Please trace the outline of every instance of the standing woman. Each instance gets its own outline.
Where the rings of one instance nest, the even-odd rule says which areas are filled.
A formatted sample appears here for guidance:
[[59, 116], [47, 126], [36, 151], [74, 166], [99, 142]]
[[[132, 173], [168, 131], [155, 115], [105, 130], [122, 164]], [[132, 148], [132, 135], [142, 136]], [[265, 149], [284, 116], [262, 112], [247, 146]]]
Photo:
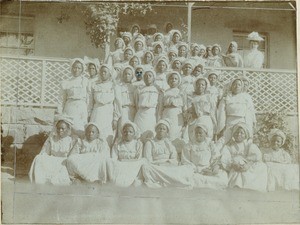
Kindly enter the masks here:
[[62, 113], [74, 118], [74, 124], [73, 128], [77, 135], [81, 136], [84, 135], [84, 127], [87, 122], [88, 118], [88, 111], [89, 97], [88, 93], [89, 89], [89, 83], [88, 79], [84, 75], [85, 67], [85, 63], [81, 58], [76, 58], [71, 60], [71, 72], [73, 76], [71, 79], [62, 81], [61, 85], [62, 101]]
[[112, 145], [113, 138], [114, 134], [114, 130], [116, 130], [118, 121], [121, 116], [121, 112], [120, 95], [119, 90], [115, 86], [115, 85], [112, 81], [112, 70], [107, 64], [103, 64], [100, 69], [100, 73], [101, 81], [95, 82], [93, 86], [91, 91], [93, 101], [90, 122], [96, 123], [101, 132], [100, 134], [100, 138], [107, 141], [109, 145]]
[[118, 63], [120, 63], [123, 59], [123, 55], [125, 47], [125, 43], [122, 38], [118, 37], [118, 39], [117, 37], [114, 43], [115, 51], [111, 52], [110, 55], [111, 59], [113, 64]]
[[142, 58], [144, 54], [145, 46], [146, 45], [143, 39], [139, 38], [138, 38], [134, 40], [133, 44], [135, 52], [135, 56], [136, 54], [140, 59]]
[[165, 91], [162, 100], [162, 114], [161, 118], [164, 119], [169, 119], [172, 123], [170, 124], [170, 128], [169, 137], [171, 141], [175, 140], [177, 138], [181, 138], [182, 136], [182, 129], [184, 124], [183, 115], [183, 114], [186, 109], [186, 94], [179, 89], [178, 86], [180, 85], [181, 81], [181, 77], [179, 73], [175, 71], [173, 71], [168, 73], [167, 77], [167, 81], [170, 88]]
[[166, 77], [168, 68], [168, 63], [169, 65], [168, 59], [166, 57], [162, 57], [160, 58], [159, 58], [156, 65], [155, 66], [156, 75], [155, 84], [160, 90], [164, 91], [169, 88]]
[[212, 67], [222, 67], [224, 66], [224, 62], [222, 58], [218, 55], [220, 54], [222, 50], [220, 45], [218, 44], [214, 44], [212, 47], [212, 56], [209, 56], [207, 59], [207, 66]]
[[84, 59], [87, 69], [87, 71], [89, 75], [89, 81], [90, 85], [94, 82], [99, 79], [99, 72], [100, 64], [99, 59], [95, 58], [93, 59], [85, 56]]
[[193, 68], [194, 70], [194, 65], [192, 60], [187, 60], [183, 62], [182, 67], [182, 80], [181, 84], [179, 88], [183, 91], [186, 92], [187, 95], [191, 95], [193, 93], [194, 87], [194, 76], [192, 76]]
[[250, 50], [246, 56], [244, 61], [245, 63], [245, 67], [248, 68], [254, 68], [259, 69], [263, 67], [264, 58], [264, 54], [260, 51], [258, 50], [259, 44], [260, 42], [264, 40], [262, 37], [261, 38], [257, 32], [253, 32], [249, 34], [247, 39], [250, 41]]
[[144, 80], [145, 86], [142, 87], [136, 90], [135, 95], [135, 99], [136, 103], [135, 104], [137, 108], [137, 112], [135, 117], [134, 122], [138, 127], [141, 133], [142, 137], [150, 135], [150, 136], [154, 134], [158, 113], [157, 110], [159, 99], [161, 96], [160, 92], [154, 84], [155, 83], [156, 73], [150, 69], [146, 69], [143, 76]]
[[182, 38], [182, 35], [180, 31], [178, 30], [171, 30], [169, 33], [171, 34], [169, 35], [170, 37], [169, 47], [176, 46], [177, 46], [177, 44], [181, 42]]
[[241, 78], [236, 78], [231, 82], [230, 89], [229, 93], [223, 97], [218, 106], [217, 113], [217, 119], [218, 123], [217, 128], [217, 133], [219, 137], [225, 135], [225, 140], [229, 140], [230, 133], [229, 129], [237, 123], [239, 122], [243, 122], [247, 124], [249, 131], [250, 137], [254, 136], [253, 135], [253, 130], [256, 121], [254, 104], [250, 95], [244, 92], [244, 84]]
[[40, 153], [35, 157], [30, 169], [29, 175], [30, 181], [39, 184], [69, 185], [71, 182], [66, 165], [66, 160], [69, 154], [78, 147], [78, 138], [71, 135], [71, 130], [73, 123], [72, 118], [64, 115], [60, 115], [55, 117], [55, 132], [51, 134], [45, 142]]

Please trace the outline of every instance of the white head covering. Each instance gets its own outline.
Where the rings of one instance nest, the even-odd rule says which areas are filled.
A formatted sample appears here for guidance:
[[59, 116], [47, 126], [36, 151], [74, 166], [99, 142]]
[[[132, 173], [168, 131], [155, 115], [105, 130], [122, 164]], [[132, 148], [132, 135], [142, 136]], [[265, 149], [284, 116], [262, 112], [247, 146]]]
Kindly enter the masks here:
[[136, 42], [141, 42], [143, 45], [143, 50], [145, 47], [145, 40], [141, 38], [136, 38], [133, 43], [133, 46], [135, 46]]
[[200, 48], [199, 44], [195, 43], [192, 43], [191, 46], [191, 50], [192, 50], [196, 47], [198, 47], [200, 50]]
[[196, 85], [199, 80], [204, 80], [206, 83], [206, 89], [207, 91], [210, 87], [210, 83], [208, 79], [204, 77], [198, 77], [194, 82], [193, 84], [194, 88], [195, 91], [196, 89]]
[[[113, 79], [114, 73], [114, 69], [110, 66], [112, 65], [106, 64], [102, 64], [99, 71], [103, 68], [107, 68], [109, 71], [111, 79], [112, 77]], [[101, 74], [100, 75], [101, 77]]]
[[151, 72], [153, 75], [155, 80], [156, 78], [156, 73], [153, 69], [146, 67], [143, 74], [143, 80], [144, 78], [144, 77], [147, 72]]
[[179, 49], [179, 48], [183, 46], [186, 47], [187, 51], [188, 51], [189, 48], [187, 43], [185, 42], [179, 42], [177, 45], [178, 51]]
[[171, 36], [171, 40], [172, 42], [173, 35], [176, 33], [178, 33], [180, 37], [180, 39], [182, 39], [182, 35], [180, 31], [175, 29], [174, 29], [170, 31], [169, 32]]
[[143, 56], [144, 58], [146, 54], [149, 53], [151, 55], [152, 59], [152, 62], [154, 60], [154, 56], [152, 52], [150, 50], [146, 50], [148, 51], [145, 51]]
[[163, 61], [166, 65], [166, 70], [168, 70], [169, 60], [165, 57], [167, 56], [162, 56], [160, 57], [159, 57], [156, 63], [155, 68], [156, 70], [157, 68], [157, 67], [160, 61]]
[[177, 54], [175, 55], [178, 55], [178, 50], [175, 46], [171, 46], [168, 51], [168, 56], [169, 54], [170, 53], [172, 52]]
[[165, 36], [161, 33], [158, 32], [154, 34], [153, 37], [153, 39], [154, 41], [157, 36], [161, 36], [163, 41], [164, 37]]
[[207, 135], [209, 131], [209, 130], [206, 124], [205, 124], [201, 122], [197, 122], [194, 126], [194, 133], [197, 127], [199, 127], [203, 129], [206, 133]]
[[237, 80], [240, 80], [242, 84], [244, 90], [244, 83], [242, 78], [240, 77], [236, 77], [238, 78], [235, 78], [230, 82], [228, 87], [230, 92], [231, 92], [232, 87], [233, 83]]
[[135, 26], [136, 27], [139, 29], [139, 33], [140, 31], [141, 30], [139, 25], [137, 24], [133, 24], [131, 27], [130, 32], [132, 32], [132, 30]]
[[92, 125], [96, 127], [98, 130], [99, 135], [100, 134], [100, 130], [99, 126], [95, 123], [94, 122], [90, 122], [86, 124], [85, 127], [85, 131], [88, 127], [88, 126]]
[[124, 49], [124, 54], [127, 50], [131, 50], [133, 53], [134, 55], [135, 51], [131, 46], [129, 46]]
[[200, 50], [202, 49], [206, 50], [206, 47], [204, 45], [200, 44], [199, 46]]
[[65, 114], [57, 114], [59, 115], [55, 115], [54, 118], [54, 126], [56, 127], [58, 122], [60, 121], [64, 121], [66, 123], [70, 126], [71, 129], [74, 124], [74, 118]]
[[222, 52], [222, 49], [220, 45], [218, 44], [214, 44], [212, 47], [212, 49], [216, 47], [218, 47], [220, 52]]
[[86, 69], [86, 65], [84, 60], [80, 58], [72, 58], [74, 59], [70, 59], [69, 64], [70, 62], [71, 71], [72, 69], [72, 68], [75, 62], [78, 62], [82, 64], [83, 72], [82, 70], [82, 74]]
[[247, 38], [247, 40], [252, 41], [258, 41], [259, 42], [265, 40], [257, 33], [259, 32], [253, 32], [249, 34]]
[[129, 125], [130, 126], [133, 128], [135, 133], [134, 138], [137, 139], [140, 137], [140, 132], [138, 126], [134, 123], [130, 121], [127, 121], [123, 123], [122, 128], [122, 132], [124, 128], [124, 127]]
[[129, 60], [129, 64], [130, 62], [133, 58], [137, 58], [138, 60], [138, 64], [141, 64], [141, 60], [140, 57], [134, 54]]
[[179, 82], [178, 86], [179, 84], [180, 86], [182, 79], [180, 73], [176, 71], [170, 71], [169, 73], [168, 71], [166, 78], [168, 84], [169, 82], [169, 77], [174, 74], [176, 74], [178, 78]]
[[114, 44], [117, 40], [121, 41], [122, 45], [122, 49], [123, 51], [125, 47], [125, 43], [123, 39], [119, 37], [117, 37], [114, 42]]
[[157, 41], [152, 43], [153, 50], [158, 46], [156, 45], [160, 45], [162, 48], [163, 49], [164, 49], [164, 45], [162, 41]]
[[131, 40], [132, 40], [132, 34], [129, 32], [122, 32], [120, 33], [122, 38], [127, 37]]
[[249, 139], [250, 137], [250, 133], [249, 128], [247, 124], [243, 122], [240, 122], [236, 124], [231, 128], [231, 138], [232, 140], [234, 133], [238, 130], [236, 129], [241, 128], [245, 131], [246, 135], [246, 139]]
[[163, 125], [167, 126], [169, 132], [170, 130], [171, 123], [170, 120], [168, 118], [163, 119], [159, 120], [155, 126], [155, 131], [160, 124], [165, 124]]
[[185, 65], [190, 64], [192, 67], [192, 71], [194, 68], [194, 61], [190, 59], [186, 59], [182, 64], [181, 70], [182, 69], [183, 69]]
[[123, 81], [124, 73], [126, 69], [130, 69], [132, 72], [133, 79], [132, 77], [133, 80], [135, 77], [135, 71], [133, 67], [129, 65], [128, 65], [124, 67], [122, 71], [121, 78], [122, 82]]
[[209, 70], [206, 74], [207, 79], [211, 74], [215, 74], [217, 77], [218, 78], [220, 74], [220, 71], [214, 70]]
[[99, 73], [100, 63], [100, 62], [98, 58], [92, 58], [85, 56], [84, 55], [84, 60], [87, 70], [90, 63], [91, 64], [95, 65], [97, 73], [98, 71]]
[[279, 130], [281, 129], [274, 128], [276, 129], [272, 129], [269, 134], [268, 136], [269, 142], [271, 142], [273, 137], [275, 136], [279, 136], [283, 139], [281, 147], [285, 142], [286, 138], [286, 136], [283, 131]]

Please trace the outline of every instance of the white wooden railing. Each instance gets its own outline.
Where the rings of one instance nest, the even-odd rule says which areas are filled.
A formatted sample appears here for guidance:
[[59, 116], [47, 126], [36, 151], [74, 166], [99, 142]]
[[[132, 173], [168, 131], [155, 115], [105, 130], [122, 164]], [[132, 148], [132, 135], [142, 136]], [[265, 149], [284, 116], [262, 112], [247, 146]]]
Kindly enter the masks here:
[[[27, 57], [1, 56], [0, 62], [1, 84], [1, 105], [31, 106], [46, 107], [57, 107], [59, 103], [59, 85], [61, 81], [70, 77], [70, 67], [67, 59], [63, 58]], [[234, 78], [242, 74], [249, 78], [251, 83], [249, 90], [254, 102], [257, 113], [275, 112], [284, 111], [288, 114], [293, 115], [297, 115], [297, 75], [296, 71], [288, 70], [282, 70], [264, 69], [258, 70], [242, 68], [216, 68], [214, 69], [223, 71], [219, 82], [220, 86], [224, 86]]]

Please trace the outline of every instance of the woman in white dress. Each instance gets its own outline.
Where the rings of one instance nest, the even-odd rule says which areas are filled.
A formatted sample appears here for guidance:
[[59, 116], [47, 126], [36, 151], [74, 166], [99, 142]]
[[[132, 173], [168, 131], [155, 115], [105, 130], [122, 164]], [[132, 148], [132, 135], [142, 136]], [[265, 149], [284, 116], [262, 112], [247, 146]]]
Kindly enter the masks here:
[[42, 148], [40, 153], [35, 157], [33, 161], [30, 169], [29, 174], [30, 181], [39, 184], [67, 185], [71, 183], [66, 165], [66, 161], [67, 157], [73, 149], [77, 147], [78, 137], [71, 135], [71, 129], [73, 124], [73, 120], [69, 117], [64, 115], [60, 115], [55, 117], [55, 130], [48, 138], [45, 142]]
[[177, 71], [177, 72], [181, 73], [182, 63], [182, 62], [179, 58], [175, 58], [171, 63], [171, 68], [173, 71]]
[[168, 68], [168, 63], [169, 65], [168, 59], [166, 57], [162, 57], [157, 60], [157, 64], [155, 66], [156, 75], [155, 84], [161, 91], [164, 91], [168, 89], [169, 88], [166, 77]]
[[137, 125], [142, 136], [142, 140], [147, 137], [153, 137], [155, 130], [155, 125], [157, 121], [158, 111], [158, 103], [162, 93], [158, 89], [154, 84], [155, 83], [156, 73], [150, 69], [146, 69], [144, 72], [144, 80], [145, 86], [142, 87], [136, 90], [135, 95], [135, 99], [136, 103], [135, 104], [137, 108], [137, 112], [135, 117], [134, 122]]
[[119, 63], [123, 61], [123, 56], [125, 47], [125, 43], [122, 38], [118, 37], [115, 40], [114, 44], [115, 50], [116, 51], [111, 52], [109, 56], [111, 58], [112, 64], [114, 64]]
[[212, 47], [212, 56], [209, 56], [207, 59], [207, 66], [212, 67], [222, 67], [224, 66], [224, 62], [222, 58], [218, 55], [220, 54], [222, 50], [220, 45], [218, 44], [214, 44]]
[[169, 134], [169, 139], [172, 141], [176, 139], [177, 138], [181, 138], [182, 136], [182, 131], [184, 124], [184, 120], [183, 115], [187, 107], [187, 98], [185, 93], [181, 91], [178, 87], [180, 85], [181, 81], [181, 77], [179, 73], [175, 71], [173, 71], [168, 73], [167, 77], [167, 81], [170, 88], [165, 91], [163, 95], [162, 102], [161, 104], [162, 108], [160, 111], [162, 112], [161, 118], [164, 119], [168, 119], [173, 122], [171, 122]]
[[170, 65], [169, 63], [169, 67], [171, 67], [171, 63], [174, 59], [178, 57], [178, 49], [174, 46], [170, 48], [169, 49], [167, 54]]
[[110, 150], [106, 142], [99, 138], [100, 131], [95, 123], [87, 123], [85, 131], [85, 138], [78, 141], [78, 147], [73, 150], [68, 157], [66, 162], [68, 171], [70, 176], [73, 181], [79, 180], [83, 180], [89, 182], [98, 182], [103, 185], [107, 180], [106, 161], [110, 156]]
[[207, 188], [222, 189], [227, 187], [228, 183], [228, 179], [226, 171], [220, 169], [220, 149], [223, 145], [220, 143], [214, 144], [214, 142], [209, 138], [206, 137], [210, 132], [206, 125], [200, 122], [194, 125], [194, 140], [188, 143], [183, 150], [181, 157], [181, 165], [190, 165], [193, 169], [193, 186], [199, 188]]
[[253, 131], [255, 127], [256, 120], [255, 111], [254, 105], [250, 95], [244, 92], [244, 85], [242, 79], [237, 78], [232, 81], [230, 85], [229, 84], [230, 90], [228, 94], [223, 97], [218, 106], [217, 113], [217, 119], [218, 123], [217, 128], [217, 133], [219, 137], [224, 135], [227, 142], [230, 137], [230, 133], [229, 129], [234, 125], [239, 122], [243, 122], [247, 124], [249, 129], [250, 134], [251, 138], [253, 135]]
[[268, 169], [268, 183], [267, 187], [268, 191], [283, 190], [299, 190], [299, 165], [294, 163], [293, 165], [290, 154], [281, 147], [285, 144], [286, 136], [281, 130], [277, 129], [271, 129], [269, 136], [269, 142], [271, 143], [271, 147], [267, 153], [262, 156], [267, 165]]
[[199, 54], [201, 49], [200, 50], [200, 45], [196, 44], [198, 43], [193, 43], [191, 46], [191, 56], [189, 58], [194, 61], [193, 65], [197, 65], [202, 64], [200, 65], [205, 65], [206, 61], [202, 56], [202, 54], [200, 58]]
[[137, 66], [141, 65], [141, 61], [139, 57], [137, 55], [133, 55], [129, 61], [129, 65], [135, 69]]
[[230, 44], [226, 53], [226, 55], [222, 55], [224, 62], [227, 67], [243, 67], [243, 60], [240, 54], [237, 52], [238, 48], [238, 44], [234, 41], [233, 40]]
[[192, 72], [194, 68], [194, 65], [192, 60], [187, 59], [187, 60], [184, 61], [181, 68], [182, 74], [182, 81], [180, 86], [179, 89], [185, 92], [188, 96], [192, 95], [192, 94], [194, 90], [194, 83], [195, 79], [192, 75]]
[[61, 85], [62, 105], [62, 113], [74, 118], [74, 124], [73, 128], [76, 134], [80, 136], [84, 136], [84, 126], [87, 122], [88, 118], [89, 92], [89, 81], [84, 75], [85, 67], [85, 63], [81, 58], [76, 58], [71, 60], [71, 72], [73, 77], [71, 79], [62, 81]]
[[129, 32], [123, 32], [122, 34], [121, 32], [121, 37], [123, 40], [125, 44], [125, 47], [130, 47], [131, 45], [132, 38], [132, 34]]
[[181, 42], [177, 44], [178, 50], [178, 57], [183, 61], [187, 59], [189, 48], [188, 49], [188, 44], [184, 42]]
[[159, 41], [158, 42], [154, 42], [152, 43], [153, 51], [154, 58], [153, 63], [153, 65], [156, 65], [158, 61], [158, 59], [162, 58], [161, 57], [166, 55], [164, 48], [164, 46], [163, 42]]
[[231, 138], [229, 142], [224, 146], [221, 152], [221, 162], [223, 167], [229, 174], [229, 181], [228, 186], [231, 188], [235, 187], [255, 190], [262, 191], [267, 191], [267, 168], [266, 164], [262, 162], [262, 154], [259, 148], [254, 144], [252, 142], [247, 124], [240, 122], [232, 127], [231, 132]]
[[149, 51], [145, 51], [142, 61], [143, 66], [146, 68], [153, 69], [153, 64], [154, 56], [152, 52], [148, 50]]
[[169, 48], [173, 46], [177, 46], [177, 44], [181, 42], [182, 38], [182, 35], [180, 31], [178, 30], [174, 30], [176, 29], [169, 31], [170, 40], [169, 44]]
[[92, 87], [91, 93], [93, 102], [92, 106], [92, 110], [90, 120], [90, 122], [96, 123], [101, 132], [100, 134], [100, 138], [108, 142], [109, 145], [112, 145], [113, 139], [115, 135], [115, 131], [117, 128], [117, 123], [121, 115], [121, 107], [120, 100], [121, 96], [120, 91], [112, 81], [112, 70], [109, 65], [103, 64], [100, 69], [100, 73], [101, 81], [96, 81]]
[[172, 144], [168, 138], [170, 127], [170, 121], [167, 119], [163, 119], [158, 122], [155, 128], [156, 132], [155, 138], [146, 142], [144, 149], [144, 155], [148, 162], [142, 166], [142, 173], [144, 178], [144, 182], [148, 187], [155, 188], [173, 186], [173, 187], [192, 188], [192, 179], [193, 171], [191, 167], [187, 166], [179, 166], [178, 164], [177, 153], [175, 148]]
[[247, 39], [250, 41], [250, 51], [245, 55], [244, 62], [244, 66], [247, 68], [251, 68], [260, 69], [263, 67], [264, 59], [264, 54], [260, 51], [258, 50], [259, 44], [260, 42], [264, 40], [257, 32], [253, 32], [249, 34]]
[[107, 162], [109, 180], [114, 184], [118, 186], [125, 187], [132, 185], [139, 185], [142, 183], [141, 168], [145, 161], [142, 157], [143, 150], [143, 146], [142, 142], [138, 140], [139, 132], [137, 126], [131, 122], [125, 122], [122, 128], [122, 139], [113, 146], [111, 155], [112, 159]]
[[135, 52], [135, 56], [136, 54], [140, 59], [142, 58], [144, 54], [145, 46], [146, 45], [144, 40], [140, 38], [136, 38], [138, 39], [135, 39], [133, 44]]

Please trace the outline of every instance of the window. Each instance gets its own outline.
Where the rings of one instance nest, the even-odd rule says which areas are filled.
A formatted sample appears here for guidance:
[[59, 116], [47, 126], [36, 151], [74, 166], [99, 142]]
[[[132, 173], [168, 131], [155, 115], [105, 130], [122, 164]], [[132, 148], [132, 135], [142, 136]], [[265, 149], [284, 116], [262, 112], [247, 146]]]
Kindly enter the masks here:
[[[247, 32], [233, 31], [233, 39], [238, 45], [238, 53], [244, 58], [248, 50], [249, 51], [250, 49], [249, 40], [247, 40], [248, 34], [250, 34], [252, 31]], [[268, 34], [266, 33], [260, 33], [259, 31], [259, 35], [265, 40], [263, 41], [261, 41], [260, 44], [258, 48], [260, 51], [264, 53], [264, 59], [263, 68], [269, 68], [269, 50], [268, 46], [269, 42], [268, 39]]]
[[[2, 54], [15, 55], [34, 55], [34, 34], [33, 30], [34, 22], [34, 17], [21, 17], [21, 18], [14, 16], [0, 16], [2, 23], [0, 27], [0, 51]], [[20, 28], [20, 33], [19, 31]]]

